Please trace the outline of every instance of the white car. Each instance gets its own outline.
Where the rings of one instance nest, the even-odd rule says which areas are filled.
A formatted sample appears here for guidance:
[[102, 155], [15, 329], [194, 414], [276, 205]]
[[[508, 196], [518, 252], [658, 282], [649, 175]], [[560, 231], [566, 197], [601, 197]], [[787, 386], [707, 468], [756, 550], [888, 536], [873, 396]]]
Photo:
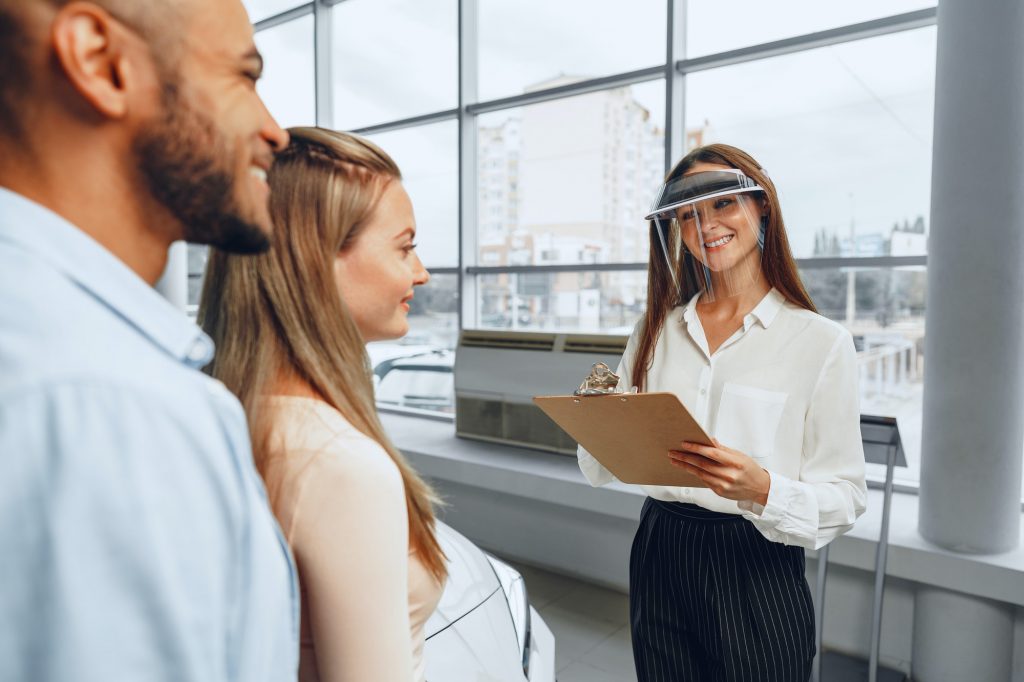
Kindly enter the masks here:
[[438, 522], [438, 539], [449, 560], [448, 580], [438, 608], [426, 625], [425, 665], [427, 682], [555, 682], [555, 642], [553, 634], [538, 613], [530, 606], [523, 577], [509, 565], [485, 553], [463, 536], [445, 524]]
[[379, 405], [441, 412], [450, 414], [454, 412], [454, 354], [447, 350], [436, 350], [429, 353], [389, 360], [375, 367], [375, 397]]
[[371, 343], [366, 346], [373, 372], [375, 399], [380, 406], [448, 413], [454, 413], [454, 387], [453, 376], [454, 356], [453, 351], [436, 346]]

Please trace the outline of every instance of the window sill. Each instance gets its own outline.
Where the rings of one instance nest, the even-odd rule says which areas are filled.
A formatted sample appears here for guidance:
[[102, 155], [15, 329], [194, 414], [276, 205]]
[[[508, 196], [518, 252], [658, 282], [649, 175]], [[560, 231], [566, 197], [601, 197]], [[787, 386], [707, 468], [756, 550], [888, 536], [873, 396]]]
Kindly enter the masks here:
[[[453, 424], [396, 414], [382, 414], [382, 421], [390, 436], [423, 476], [489, 491], [633, 521], [638, 520], [644, 496], [637, 488], [618, 483], [592, 489], [579, 471], [575, 459], [534, 450], [455, 438]], [[974, 555], [951, 552], [928, 542], [918, 534], [918, 497], [912, 494], [898, 492], [893, 495], [887, 575], [1024, 607], [1024, 542], [1015, 550], [1000, 554]], [[872, 572], [881, 520], [882, 490], [871, 489], [868, 493], [868, 509], [853, 529], [832, 544], [829, 563]]]

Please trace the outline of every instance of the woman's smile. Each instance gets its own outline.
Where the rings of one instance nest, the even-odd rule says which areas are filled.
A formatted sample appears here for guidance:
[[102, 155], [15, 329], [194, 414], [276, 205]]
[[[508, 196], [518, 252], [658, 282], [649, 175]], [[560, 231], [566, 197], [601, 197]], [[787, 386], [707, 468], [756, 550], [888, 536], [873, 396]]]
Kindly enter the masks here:
[[728, 234], [716, 239], [712, 241], [705, 241], [703, 245], [706, 250], [713, 250], [718, 249], [726, 245], [733, 239], [734, 235]]

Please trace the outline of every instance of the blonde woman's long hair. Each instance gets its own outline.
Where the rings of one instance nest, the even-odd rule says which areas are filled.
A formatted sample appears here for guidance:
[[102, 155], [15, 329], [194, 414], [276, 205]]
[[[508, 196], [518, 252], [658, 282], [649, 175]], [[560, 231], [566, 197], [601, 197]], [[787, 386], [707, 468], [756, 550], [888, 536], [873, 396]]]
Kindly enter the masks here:
[[305, 381], [320, 397], [344, 416], [355, 428], [381, 445], [400, 469], [405, 488], [411, 547], [438, 581], [446, 575], [445, 558], [436, 538], [433, 505], [439, 502], [431, 488], [420, 478], [386, 436], [375, 407], [369, 359], [362, 336], [339, 293], [334, 274], [335, 256], [353, 244], [388, 184], [401, 178], [397, 164], [383, 151], [365, 139], [341, 132], [306, 127], [289, 129], [291, 144], [276, 160], [267, 178], [271, 187], [270, 212], [275, 226], [270, 251], [256, 256], [231, 254], [211, 249], [198, 315], [200, 324], [216, 343], [216, 358], [206, 370], [221, 381], [240, 399], [248, 418], [255, 463], [266, 481], [271, 458], [270, 441], [273, 417], [266, 399], [279, 377], [291, 374]]

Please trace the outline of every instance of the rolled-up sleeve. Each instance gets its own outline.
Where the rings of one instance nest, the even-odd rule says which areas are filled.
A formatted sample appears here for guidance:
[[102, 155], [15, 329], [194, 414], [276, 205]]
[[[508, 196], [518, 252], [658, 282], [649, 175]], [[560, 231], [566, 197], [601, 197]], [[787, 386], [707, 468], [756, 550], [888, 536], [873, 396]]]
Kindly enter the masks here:
[[856, 353], [851, 336], [847, 333], [841, 333], [828, 354], [816, 383], [806, 417], [799, 480], [794, 480], [773, 471], [767, 505], [741, 504], [745, 515], [766, 538], [772, 541], [814, 549], [820, 548], [850, 529], [866, 507], [865, 463], [859, 423], [860, 417], [858, 397]]

